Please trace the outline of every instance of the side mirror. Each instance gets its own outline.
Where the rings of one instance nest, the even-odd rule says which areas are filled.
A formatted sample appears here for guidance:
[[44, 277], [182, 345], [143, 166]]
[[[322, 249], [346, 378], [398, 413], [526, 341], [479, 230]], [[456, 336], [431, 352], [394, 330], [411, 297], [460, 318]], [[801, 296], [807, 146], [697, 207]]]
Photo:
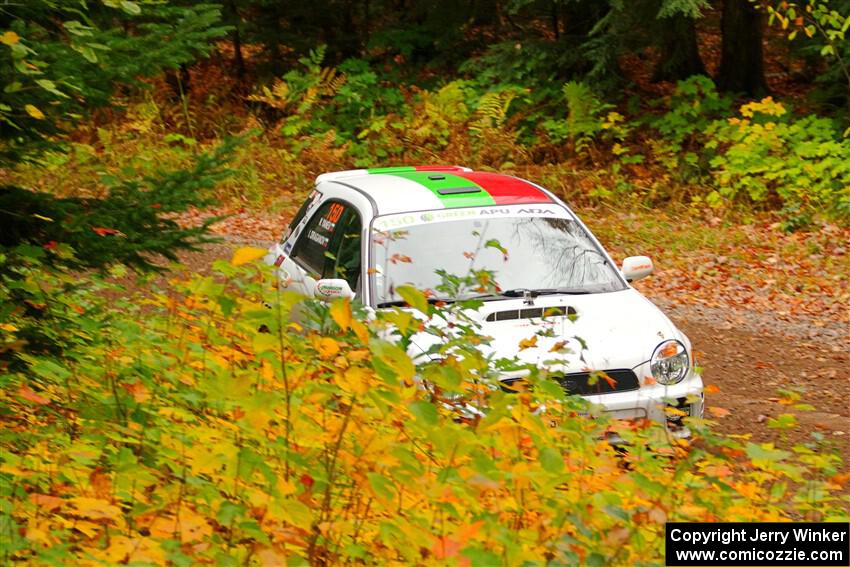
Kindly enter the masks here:
[[633, 256], [624, 259], [621, 270], [623, 275], [627, 281], [631, 282], [645, 277], [649, 275], [653, 272], [654, 268], [652, 260], [646, 256]]
[[328, 301], [339, 298], [353, 298], [355, 294], [351, 289], [349, 284], [345, 279], [321, 279], [316, 282], [314, 293], [316, 298]]

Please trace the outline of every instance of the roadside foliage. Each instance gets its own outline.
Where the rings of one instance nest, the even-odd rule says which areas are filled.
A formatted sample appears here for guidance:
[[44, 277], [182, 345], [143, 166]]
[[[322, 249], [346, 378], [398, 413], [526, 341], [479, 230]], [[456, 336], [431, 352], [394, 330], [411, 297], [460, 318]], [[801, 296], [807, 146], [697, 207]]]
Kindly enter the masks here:
[[[12, 316], [4, 323], [3, 352], [16, 354], [0, 379], [0, 485], [0, 556], [3, 560], [55, 565], [247, 565], [383, 563], [450, 564], [520, 564], [527, 561], [598, 565], [658, 564], [662, 561], [664, 521], [847, 520], [847, 473], [840, 474], [841, 456], [826, 443], [799, 445], [787, 450], [750, 442], [747, 435], [713, 434], [708, 421], [686, 418], [696, 435], [693, 441], [676, 441], [659, 425], [608, 421], [578, 398], [569, 397], [541, 370], [530, 375], [528, 392], [508, 393], [495, 386], [496, 372], [511, 361], [484, 360], [473, 345], [487, 339], [463, 323], [450, 330], [429, 322], [440, 315], [415, 289], [402, 290], [416, 311], [389, 310], [371, 318], [346, 300], [326, 305], [275, 290], [272, 275], [252, 262], [253, 250], [240, 250], [231, 263], [217, 262], [215, 277], [172, 277], [160, 291], [132, 300], [112, 298], [111, 284], [101, 283], [96, 290], [49, 297], [41, 323], [47, 327], [72, 312], [74, 341], [60, 352], [28, 353], [17, 336], [31, 321]], [[432, 362], [412, 361], [401, 346], [422, 329], [443, 334], [443, 356]], [[48, 293], [69, 283], [32, 263], [20, 285], [38, 285]], [[604, 438], [614, 431], [630, 443], [628, 450], [617, 451]], [[792, 423], [780, 416], [770, 427], [794, 427]]]

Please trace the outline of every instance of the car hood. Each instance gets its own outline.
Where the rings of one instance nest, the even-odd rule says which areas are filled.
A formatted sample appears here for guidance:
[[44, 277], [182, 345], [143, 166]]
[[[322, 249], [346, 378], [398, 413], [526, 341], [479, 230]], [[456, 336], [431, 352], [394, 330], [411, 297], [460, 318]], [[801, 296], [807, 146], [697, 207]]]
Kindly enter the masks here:
[[[657, 345], [666, 339], [680, 339], [689, 347], [686, 338], [658, 308], [634, 289], [630, 288], [622, 291], [582, 295], [542, 296], [534, 299], [533, 305], [526, 305], [523, 299], [489, 301], [477, 310], [467, 310], [465, 314], [481, 325], [481, 334], [492, 338], [489, 344], [480, 347], [485, 355], [493, 354], [497, 357], [511, 357], [516, 355], [522, 363], [540, 364], [545, 361], [557, 361], [557, 369], [566, 372], [579, 372], [588, 368], [596, 370], [634, 368], [648, 361]], [[531, 308], [563, 308], [576, 317], [548, 316], [545, 321], [538, 317], [493, 321], [487, 321], [488, 316], [495, 314], [511, 317], [515, 311]], [[420, 356], [440, 340], [431, 334], [419, 333], [412, 340], [419, 352], [411, 353]], [[432, 323], [446, 328], [449, 322], [435, 318]], [[559, 342], [567, 352], [557, 352]], [[527, 340], [537, 336], [534, 346]]]

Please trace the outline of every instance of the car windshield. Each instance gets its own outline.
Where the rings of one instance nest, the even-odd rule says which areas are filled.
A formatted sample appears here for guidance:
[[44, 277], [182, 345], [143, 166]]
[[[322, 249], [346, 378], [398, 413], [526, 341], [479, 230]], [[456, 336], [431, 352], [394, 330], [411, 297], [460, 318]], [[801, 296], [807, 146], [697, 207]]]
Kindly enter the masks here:
[[[591, 293], [617, 291], [625, 288], [615, 269], [577, 221], [571, 219], [535, 216], [507, 216], [484, 218], [474, 218], [398, 226], [403, 223], [377, 222], [372, 233], [374, 283], [377, 305], [399, 302], [400, 298], [394, 290], [403, 284], [430, 291], [433, 297], [439, 299], [455, 299], [437, 290], [444, 279], [439, 272], [462, 277], [483, 270], [492, 272], [498, 289], [510, 296], [519, 296], [526, 290], [544, 293]], [[474, 290], [462, 296], [475, 296]]]

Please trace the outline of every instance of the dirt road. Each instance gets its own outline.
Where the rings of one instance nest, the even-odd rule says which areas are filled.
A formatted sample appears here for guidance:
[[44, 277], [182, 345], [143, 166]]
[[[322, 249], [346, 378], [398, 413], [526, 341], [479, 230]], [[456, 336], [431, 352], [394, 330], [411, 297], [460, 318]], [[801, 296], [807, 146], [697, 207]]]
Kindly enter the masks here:
[[[752, 433], [755, 441], [779, 441], [782, 436], [779, 431], [768, 427], [770, 419], [786, 413], [795, 414], [799, 425], [785, 435], [793, 441], [806, 441], [812, 432], [818, 432], [844, 448], [844, 455], [850, 455], [850, 348], [847, 339], [847, 330], [836, 324], [823, 326], [821, 322], [802, 319], [794, 323], [780, 320], [763, 313], [685, 305], [672, 306], [665, 298], [653, 297], [653, 299], [689, 337], [697, 350], [698, 362], [704, 369], [705, 383], [716, 385], [719, 391], [707, 395], [708, 408], [707, 417], [716, 420], [721, 431], [740, 434]], [[781, 394], [781, 390], [799, 392], [800, 398], [796, 404], [810, 404], [815, 410], [801, 411], [786, 403], [788, 397]]]

